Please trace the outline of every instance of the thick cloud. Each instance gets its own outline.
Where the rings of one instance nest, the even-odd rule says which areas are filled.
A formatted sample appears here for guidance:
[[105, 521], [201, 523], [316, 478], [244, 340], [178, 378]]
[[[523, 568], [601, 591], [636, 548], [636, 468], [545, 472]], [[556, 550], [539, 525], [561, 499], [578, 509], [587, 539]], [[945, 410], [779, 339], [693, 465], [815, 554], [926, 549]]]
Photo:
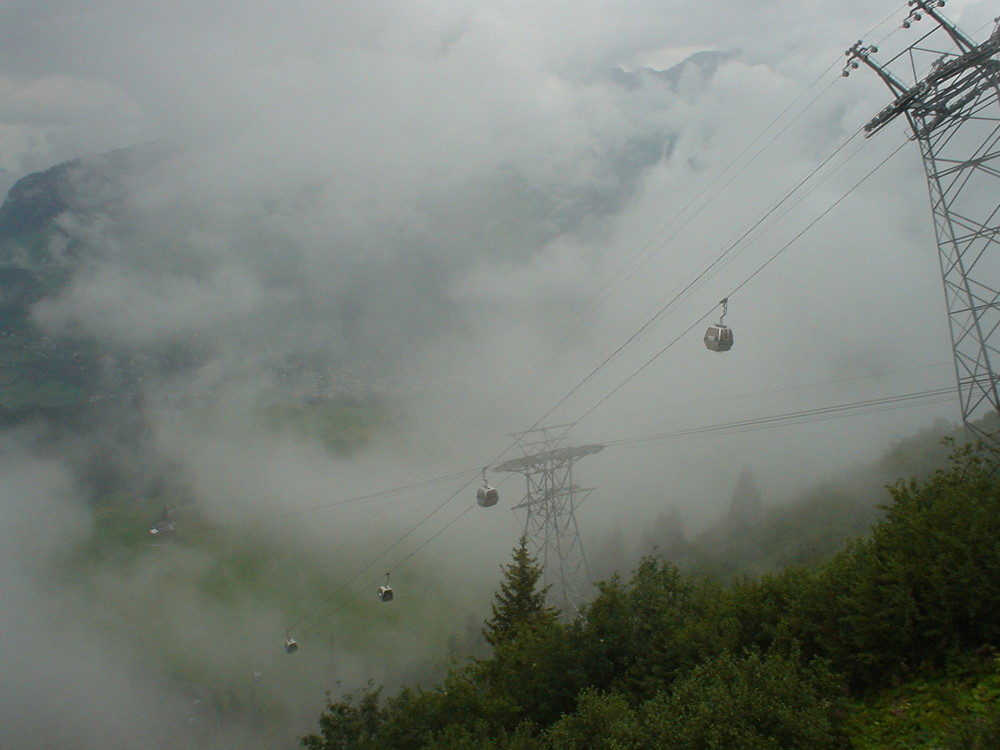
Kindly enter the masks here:
[[[103, 210], [60, 215], [54, 253], [74, 249], [79, 268], [58, 293], [35, 306], [34, 319], [46, 332], [94, 341], [110, 350], [190, 347], [198, 356], [143, 381], [144, 442], [129, 447], [167, 462], [210, 520], [231, 524], [248, 515], [287, 513], [493, 462], [509, 447], [510, 434], [539, 422], [574, 422], [580, 442], [600, 442], [950, 385], [950, 353], [922, 167], [901, 126], [843, 148], [827, 167], [813, 171], [887, 101], [888, 93], [870, 73], [840, 78], [843, 50], [858, 38], [904, 45], [896, 4], [641, 2], [172, 2], [11, 0], [0, 11], [0, 185], [56, 163], [160, 139], [168, 144], [155, 167], [127, 175], [124, 191]], [[637, 524], [672, 499], [698, 523], [714, 516], [744, 465], [753, 465], [775, 495], [882, 448], [887, 440], [954, 412], [953, 403], [877, 416], [630, 451], [610, 449], [580, 463], [579, 480], [598, 487], [581, 520], [595, 529], [611, 520]], [[24, 617], [4, 606], [6, 626], [22, 633], [76, 601], [37, 572], [59, 560], [63, 543], [86, 536], [88, 519], [63, 458], [35, 456], [20, 435], [6, 444], [4, 507], [46, 529], [45, 543], [25, 552], [12, 537], [1, 558]], [[399, 417], [369, 455], [336, 461], [306, 434], [271, 430], [257, 411], [283, 362], [321, 379], [331, 373], [365, 393], [386, 392]], [[394, 506], [295, 526], [303, 550], [366, 560], [449, 496], [414, 492]], [[37, 639], [13, 670], [41, 690], [58, 682], [61, 704], [87, 691], [83, 680], [60, 681], [53, 668], [80, 644], [111, 697], [127, 692], [134, 656], [115, 660], [103, 633], [59, 624], [42, 632], [63, 644], [49, 660]], [[510, 513], [500, 534], [493, 520], [463, 518], [432, 567], [466, 582], [492, 578], [519, 533]], [[273, 611], [240, 613], [241, 625], [199, 600], [177, 607], [193, 621], [172, 636], [211, 659], [206, 631], [236, 627], [234, 641], [280, 620]], [[697, 321], [736, 288], [729, 309], [737, 344], [726, 356], [704, 351]], [[88, 743], [99, 745], [102, 725], [129, 731], [157, 699], [131, 701], [119, 720], [94, 708]], [[986, 2], [950, 2], [947, 12], [980, 36], [992, 19]], [[103, 596], [140, 590], [157, 572], [152, 564], [131, 579], [96, 582]], [[182, 715], [176, 692], [153, 681], [142, 688]], [[19, 732], [44, 720], [19, 698]], [[367, 657], [337, 652], [362, 680]], [[855, 191], [852, 187], [902, 143], [904, 149]], [[419, 539], [456, 520], [452, 505]], [[731, 246], [732, 251], [684, 294], [687, 284]], [[840, 199], [842, 203], [797, 241], [791, 240]], [[397, 561], [412, 552], [415, 541], [392, 551]]]

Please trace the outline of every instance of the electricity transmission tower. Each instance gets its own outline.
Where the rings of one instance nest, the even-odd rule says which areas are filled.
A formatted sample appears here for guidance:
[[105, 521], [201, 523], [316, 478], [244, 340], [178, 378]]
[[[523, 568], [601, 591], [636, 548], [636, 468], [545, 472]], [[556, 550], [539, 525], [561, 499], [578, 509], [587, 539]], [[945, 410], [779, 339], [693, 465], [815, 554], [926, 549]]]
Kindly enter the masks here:
[[575, 616], [581, 603], [581, 587], [590, 580], [574, 510], [594, 489], [574, 486], [572, 472], [574, 463], [580, 458], [600, 451], [605, 446], [596, 444], [577, 447], [566, 447], [567, 434], [572, 425], [561, 425], [531, 430], [513, 435], [525, 456], [497, 465], [493, 470], [523, 473], [527, 483], [526, 497], [513, 508], [526, 510], [524, 534], [543, 570], [543, 585], [549, 586], [549, 599], [566, 616]]
[[[995, 441], [996, 418], [1000, 409], [996, 365], [1000, 356], [1000, 290], [1000, 145], [1000, 22], [986, 41], [977, 45], [937, 11], [946, 0], [909, 0], [909, 14], [903, 24], [904, 29], [925, 17], [933, 21], [928, 30], [907, 48], [881, 65], [873, 59], [878, 47], [858, 42], [848, 50], [844, 75], [864, 64], [873, 70], [890, 89], [895, 99], [864, 126], [868, 138], [902, 115], [907, 120], [911, 136], [920, 148], [927, 179], [946, 302], [963, 422], [974, 437]], [[973, 421], [992, 416], [985, 428]]]

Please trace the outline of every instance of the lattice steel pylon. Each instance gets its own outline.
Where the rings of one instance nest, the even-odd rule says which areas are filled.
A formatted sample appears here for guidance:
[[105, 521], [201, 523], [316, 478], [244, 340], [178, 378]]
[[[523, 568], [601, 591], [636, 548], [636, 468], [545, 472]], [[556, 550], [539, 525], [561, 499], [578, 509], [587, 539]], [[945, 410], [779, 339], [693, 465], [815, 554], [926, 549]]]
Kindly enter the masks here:
[[525, 498], [513, 508], [526, 510], [524, 535], [543, 571], [542, 585], [549, 587], [549, 601], [567, 617], [576, 616], [582, 602], [582, 588], [590, 579], [575, 513], [576, 509], [592, 492], [594, 488], [580, 488], [573, 483], [573, 465], [580, 458], [600, 451], [605, 446], [595, 444], [576, 447], [565, 447], [571, 425], [560, 425], [526, 431], [513, 435], [525, 456], [504, 462], [494, 467], [494, 471], [506, 471], [524, 474], [527, 485]]
[[[862, 62], [877, 73], [896, 98], [863, 127], [868, 138], [901, 115], [908, 121], [912, 139], [919, 144], [927, 179], [946, 302], [963, 421], [973, 437], [996, 443], [995, 426], [1000, 407], [996, 366], [1000, 358], [1000, 252], [1000, 119], [1000, 22], [986, 41], [977, 45], [938, 11], [946, 0], [909, 0], [909, 14], [902, 24], [905, 29], [925, 17], [935, 24], [912, 44], [882, 65], [872, 58], [879, 50], [860, 41], [846, 51], [845, 77]], [[908, 83], [889, 68], [902, 69]]]

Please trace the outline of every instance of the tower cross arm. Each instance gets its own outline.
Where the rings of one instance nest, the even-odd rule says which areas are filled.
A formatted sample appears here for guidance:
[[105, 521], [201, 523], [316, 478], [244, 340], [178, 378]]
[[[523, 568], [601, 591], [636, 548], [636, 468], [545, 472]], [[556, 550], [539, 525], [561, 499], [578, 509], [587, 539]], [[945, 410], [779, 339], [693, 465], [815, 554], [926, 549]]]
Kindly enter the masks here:
[[859, 40], [846, 51], [844, 55], [848, 58], [842, 73], [844, 77], [849, 76], [850, 72], [858, 68], [860, 63], [863, 63], [872, 69], [886, 84], [897, 97], [902, 97], [907, 94], [910, 88], [901, 82], [884, 67], [870, 57], [878, 52], [878, 47], [874, 45], [864, 45], [862, 40]]
[[907, 18], [902, 24], [904, 28], [909, 28], [912, 21], [920, 21], [923, 13], [929, 16], [950, 36], [958, 48], [965, 52], [973, 50], [976, 46], [973, 42], [960, 31], [957, 27], [941, 14], [937, 12], [937, 8], [942, 7], [946, 4], [944, 0], [908, 0], [908, 5], [911, 9]]
[[[864, 127], [867, 136], [871, 136], [901, 114], [916, 111], [926, 114], [935, 113], [938, 121], [957, 109], [978, 93], [975, 89], [982, 87], [980, 75], [962, 76], [967, 71], [977, 69], [990, 79], [1000, 73], [1000, 62], [996, 58], [1000, 48], [1000, 22], [990, 38], [980, 45], [963, 44], [963, 53], [949, 59], [942, 56], [931, 68], [927, 76], [912, 86], [907, 86], [871, 57], [879, 49], [873, 45], [865, 46], [860, 40], [845, 52], [849, 60], [842, 71], [845, 76], [862, 63], [872, 69], [895, 95], [895, 99], [867, 123]], [[933, 125], [918, 127], [911, 119], [911, 124], [918, 137], [933, 129]], [[962, 96], [971, 86], [974, 90], [972, 96]], [[948, 23], [940, 19], [943, 26]]]

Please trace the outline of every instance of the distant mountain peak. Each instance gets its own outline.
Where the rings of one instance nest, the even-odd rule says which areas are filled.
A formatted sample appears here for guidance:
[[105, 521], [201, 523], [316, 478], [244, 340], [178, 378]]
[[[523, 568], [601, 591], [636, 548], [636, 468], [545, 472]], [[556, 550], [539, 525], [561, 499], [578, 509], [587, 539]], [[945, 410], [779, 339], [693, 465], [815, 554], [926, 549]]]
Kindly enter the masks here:
[[66, 211], [87, 212], [101, 209], [122, 197], [122, 177], [144, 171], [162, 159], [168, 148], [166, 141], [155, 141], [62, 163], [40, 172], [29, 174], [15, 182], [0, 208], [0, 243], [12, 239], [45, 229], [57, 216]]
[[630, 90], [634, 90], [641, 86], [643, 77], [649, 77], [674, 87], [678, 85], [682, 76], [694, 68], [703, 78], [708, 79], [714, 74], [721, 63], [735, 56], [735, 53], [710, 50], [705, 50], [694, 53], [675, 65], [662, 70], [648, 67], [643, 67], [627, 70], [620, 68], [613, 69], [611, 73], [611, 79], [616, 83]]

